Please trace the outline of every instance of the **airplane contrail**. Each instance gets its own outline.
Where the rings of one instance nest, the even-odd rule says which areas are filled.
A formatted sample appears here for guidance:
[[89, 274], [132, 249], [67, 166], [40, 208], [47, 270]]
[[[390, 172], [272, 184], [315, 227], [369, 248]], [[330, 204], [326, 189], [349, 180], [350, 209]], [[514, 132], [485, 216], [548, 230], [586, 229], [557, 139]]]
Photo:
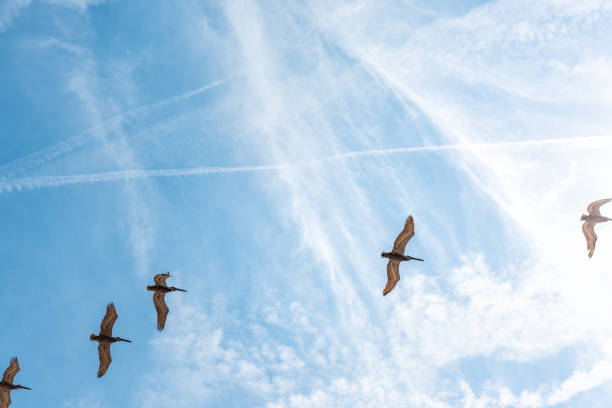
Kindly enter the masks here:
[[590, 136], [586, 137], [556, 138], [533, 140], [484, 143], [454, 144], [408, 147], [398, 148], [378, 149], [341, 153], [326, 157], [322, 160], [329, 160], [353, 157], [381, 155], [398, 153], [423, 152], [474, 150], [485, 148], [500, 147], [525, 147], [543, 145], [566, 144], [570, 143], [602, 141], [607, 140], [612, 142], [612, 136]]
[[205, 167], [166, 169], [144, 170], [129, 170], [84, 174], [60, 176], [47, 176], [27, 177], [6, 181], [0, 181], [0, 193], [26, 189], [35, 189], [47, 187], [55, 187], [64, 185], [115, 181], [146, 178], [161, 177], [192, 176], [219, 173], [254, 172], [275, 170], [279, 170], [293, 166], [289, 164], [279, 164], [277, 165], [243, 166], [229, 167]]
[[5, 174], [5, 177], [14, 175], [16, 171], [21, 171], [31, 169], [39, 166], [57, 157], [70, 152], [85, 145], [90, 141], [95, 140], [91, 136], [95, 131], [105, 129], [111, 126], [116, 126], [122, 122], [153, 111], [164, 108], [170, 105], [190, 99], [210, 89], [228, 82], [233, 76], [217, 80], [190, 91], [147, 105], [137, 107], [106, 119], [87, 129], [59, 143], [26, 156], [4, 165], [0, 166], [0, 172]]
[[0, 193], [60, 186], [73, 184], [94, 183], [146, 178], [165, 177], [190, 176], [225, 173], [234, 173], [280, 171], [292, 168], [306, 167], [329, 162], [338, 161], [349, 158], [384, 155], [401, 153], [422, 152], [455, 151], [505, 147], [524, 147], [545, 145], [594, 142], [612, 139], [608, 136], [591, 136], [593, 137], [562, 138], [522, 141], [464, 144], [455, 144], [366, 150], [340, 153], [322, 158], [301, 162], [246, 166], [224, 167], [206, 166], [190, 168], [179, 168], [144, 170], [125, 170], [85, 174], [57, 176], [42, 176], [18, 178], [10, 180], [0, 180]]

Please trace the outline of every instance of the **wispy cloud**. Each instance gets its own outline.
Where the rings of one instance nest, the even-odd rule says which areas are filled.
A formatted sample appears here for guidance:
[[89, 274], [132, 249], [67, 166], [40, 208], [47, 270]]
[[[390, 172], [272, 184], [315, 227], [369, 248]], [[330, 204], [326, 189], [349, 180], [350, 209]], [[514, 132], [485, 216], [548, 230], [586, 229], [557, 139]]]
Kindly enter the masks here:
[[[94, 55], [83, 47], [79, 47], [83, 51], [72, 55], [74, 59], [73, 69], [68, 76], [68, 88], [82, 104], [83, 110], [90, 122], [94, 125], [90, 131], [62, 142], [51, 148], [35, 154], [25, 162], [26, 166], [38, 166], [59, 155], [67, 153], [86, 140], [93, 139], [102, 146], [103, 154], [120, 167], [139, 168], [140, 164], [136, 154], [132, 151], [126, 138], [122, 131], [122, 115], [118, 113], [117, 104], [113, 98], [106, 97], [102, 91], [101, 80], [98, 74], [98, 67]], [[148, 269], [149, 256], [155, 237], [155, 223], [151, 211], [142, 199], [142, 189], [138, 190], [135, 186], [124, 186], [128, 212], [130, 240], [135, 262], [135, 271], [142, 276]], [[121, 71], [116, 74], [122, 78], [114, 78], [115, 84], [123, 89], [130, 89], [129, 82], [129, 71], [126, 78], [126, 72]], [[106, 117], [113, 118], [112, 122], [104, 119]]]
[[107, 0], [43, 0], [46, 2], [52, 4], [79, 9], [81, 11], [86, 10], [89, 6], [93, 6], [105, 3]]
[[32, 0], [7, 0], [0, 5], [0, 33], [6, 31], [10, 26], [13, 20], [20, 14], [21, 10], [29, 6]]
[[[0, 180], [6, 180], [12, 177], [42, 166], [57, 158], [94, 143], [100, 143], [99, 132], [110, 133], [106, 138], [111, 138], [117, 129], [130, 121], [180, 102], [187, 100], [225, 83], [230, 79], [226, 78], [211, 82], [200, 87], [172, 97], [147, 105], [136, 107], [105, 118], [101, 118], [91, 127], [52, 146], [30, 154], [22, 158], [15, 160], [0, 167]], [[56, 46], [69, 51], [88, 58], [92, 58], [83, 47], [52, 39], [42, 43], [43, 46]]]
[[[22, 10], [30, 6], [32, 0], [5, 0], [0, 5], [0, 33], [6, 31], [10, 26], [14, 19], [18, 17]], [[107, 0], [42, 0], [47, 3], [56, 4], [62, 6], [75, 8], [84, 11], [90, 6], [104, 3]]]

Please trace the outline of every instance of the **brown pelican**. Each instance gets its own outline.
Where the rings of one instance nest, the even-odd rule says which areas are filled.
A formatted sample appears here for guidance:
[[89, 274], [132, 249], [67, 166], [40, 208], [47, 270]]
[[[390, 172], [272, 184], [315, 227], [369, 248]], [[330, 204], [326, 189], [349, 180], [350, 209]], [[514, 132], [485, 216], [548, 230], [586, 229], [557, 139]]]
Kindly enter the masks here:
[[100, 364], [97, 376], [102, 377], [106, 372], [112, 360], [111, 358], [110, 347], [111, 343], [122, 341], [131, 343], [131, 341], [118, 337], [112, 337], [112, 331], [114, 324], [118, 317], [115, 307], [113, 303], [109, 303], [107, 306], [106, 313], [100, 326], [100, 335], [90, 334], [90, 341], [99, 341], [98, 351]]
[[588, 215], [581, 215], [581, 221], [585, 221], [582, 226], [582, 230], [587, 240], [587, 248], [589, 252], [588, 254], [589, 258], [593, 255], [597, 239], [594, 229], [595, 224], [612, 220], [609, 218], [601, 216], [600, 211], [601, 206], [611, 201], [612, 199], [608, 198], [609, 199], [603, 199], [590, 203], [587, 208]]
[[403, 254], [407, 243], [414, 235], [414, 221], [411, 214], [407, 219], [403, 230], [397, 237], [391, 252], [382, 252], [381, 256], [389, 259], [387, 266], [388, 281], [383, 291], [383, 296], [387, 295], [396, 285], [400, 279], [399, 270], [399, 266], [402, 261], [416, 260], [423, 261], [423, 259], [411, 257]]
[[157, 328], [160, 332], [164, 329], [166, 318], [169, 310], [165, 302], [165, 294], [171, 292], [177, 291], [188, 292], [185, 290], [174, 287], [168, 287], [166, 283], [167, 278], [171, 277], [170, 273], [162, 273], [154, 276], [155, 286], [147, 286], [147, 290], [154, 291], [153, 300], [157, 313]]
[[13, 357], [10, 361], [10, 365], [6, 370], [3, 375], [2, 380], [0, 383], [0, 408], [7, 408], [10, 406], [11, 402], [10, 394], [11, 390], [20, 389], [24, 389], [31, 390], [31, 388], [20, 385], [13, 384], [14, 378], [16, 374], [20, 371], [20, 369], [17, 358]]

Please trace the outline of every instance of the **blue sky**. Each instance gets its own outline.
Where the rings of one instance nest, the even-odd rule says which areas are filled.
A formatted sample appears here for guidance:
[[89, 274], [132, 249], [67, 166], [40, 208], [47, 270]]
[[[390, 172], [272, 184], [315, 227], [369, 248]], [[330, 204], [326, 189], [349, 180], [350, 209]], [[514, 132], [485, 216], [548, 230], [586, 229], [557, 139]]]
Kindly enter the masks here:
[[[13, 393], [14, 406], [87, 407], [504, 407], [605, 407], [612, 396], [612, 273], [612, 230], [601, 224], [595, 257], [588, 259], [578, 219], [589, 202], [612, 195], [609, 173], [612, 150], [612, 4], [602, 0], [420, 1], [416, 0], [204, 1], [5, 0], [0, 6], [0, 146], [0, 256], [3, 261], [1, 365], [17, 354], [22, 370], [15, 380], [34, 389]], [[407, 215], [415, 216], [416, 234], [406, 251], [427, 261], [402, 265], [400, 283], [389, 296], [381, 297], [387, 274], [380, 251], [389, 250]], [[97, 380], [97, 351], [88, 334], [96, 332], [109, 300], [118, 308], [115, 334], [135, 342], [112, 346], [113, 362], [106, 376]], [[190, 291], [167, 296], [170, 313], [164, 333], [157, 333], [151, 295], [145, 289], [155, 273], [172, 271], [171, 284]]]

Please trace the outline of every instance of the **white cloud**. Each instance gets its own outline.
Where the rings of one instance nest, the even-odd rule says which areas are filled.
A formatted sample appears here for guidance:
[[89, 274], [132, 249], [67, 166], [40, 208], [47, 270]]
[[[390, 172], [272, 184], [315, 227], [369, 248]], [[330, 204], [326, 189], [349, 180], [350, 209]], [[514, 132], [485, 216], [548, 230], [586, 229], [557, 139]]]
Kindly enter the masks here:
[[99, 408], [103, 406], [99, 398], [93, 397], [83, 397], [76, 400], [71, 400], [64, 403], [63, 406], [65, 408]]
[[[10, 26], [14, 19], [18, 17], [22, 10], [30, 6], [32, 0], [4, 0], [0, 5], [0, 33], [6, 31]], [[89, 6], [103, 4], [107, 0], [44, 0], [45, 2], [78, 9], [84, 12]]]
[[84, 12], [89, 6], [93, 6], [105, 3], [107, 0], [44, 0], [45, 2], [62, 6], [67, 7], [76, 8]]
[[11, 24], [13, 20], [19, 16], [21, 10], [29, 6], [32, 0], [7, 0], [0, 4], [0, 33], [6, 31]]

